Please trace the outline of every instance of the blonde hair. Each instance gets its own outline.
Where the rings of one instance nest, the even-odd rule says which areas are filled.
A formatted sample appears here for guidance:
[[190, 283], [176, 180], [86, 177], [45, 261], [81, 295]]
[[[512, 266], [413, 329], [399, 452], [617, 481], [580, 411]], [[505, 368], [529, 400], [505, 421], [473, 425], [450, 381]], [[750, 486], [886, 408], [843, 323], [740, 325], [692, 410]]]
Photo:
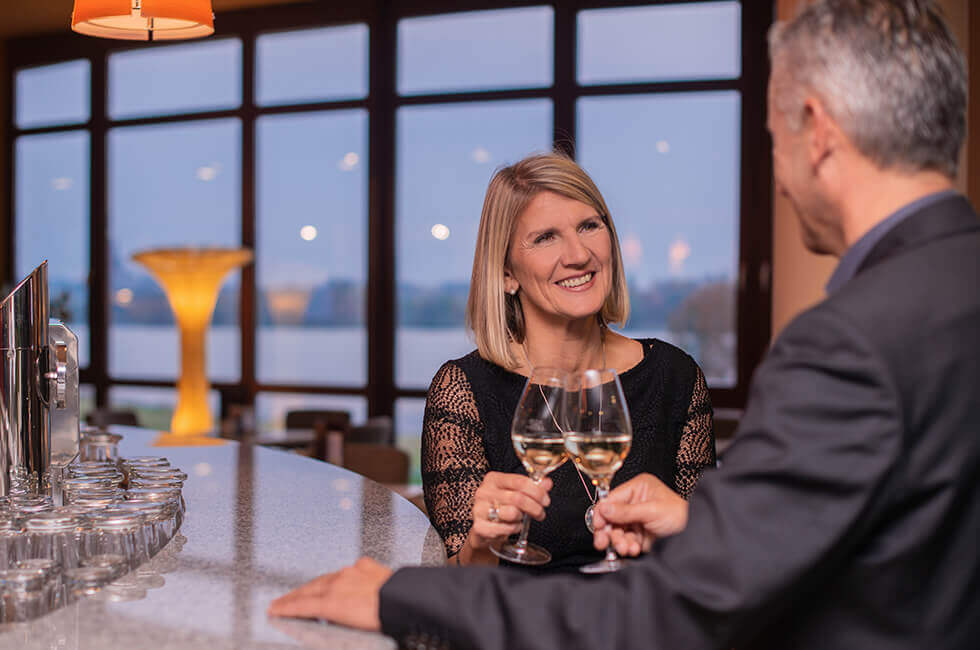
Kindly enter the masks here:
[[629, 314], [629, 300], [619, 243], [614, 224], [601, 194], [593, 181], [576, 162], [561, 153], [534, 154], [512, 165], [499, 169], [489, 183], [483, 206], [478, 233], [466, 312], [466, 325], [473, 333], [478, 350], [485, 359], [506, 368], [516, 368], [520, 362], [511, 351], [509, 340], [522, 342], [526, 333], [519, 297], [505, 293], [504, 270], [508, 259], [510, 239], [520, 216], [534, 197], [546, 191], [587, 204], [599, 213], [610, 233], [613, 272], [611, 289], [597, 317], [602, 325], [609, 323], [624, 324]]

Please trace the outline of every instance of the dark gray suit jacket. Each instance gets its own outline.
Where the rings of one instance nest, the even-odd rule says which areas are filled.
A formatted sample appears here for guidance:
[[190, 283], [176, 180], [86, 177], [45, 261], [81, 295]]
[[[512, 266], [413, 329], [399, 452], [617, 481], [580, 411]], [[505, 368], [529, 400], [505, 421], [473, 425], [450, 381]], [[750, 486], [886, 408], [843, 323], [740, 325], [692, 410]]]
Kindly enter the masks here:
[[779, 337], [755, 376], [745, 416], [721, 467], [706, 474], [692, 496], [687, 530], [655, 544], [654, 551], [622, 572], [595, 580], [574, 577], [530, 578], [500, 569], [403, 569], [394, 574], [380, 592], [383, 631], [404, 643], [430, 647], [535, 648], [744, 648], [967, 649], [980, 643], [980, 254], [980, 221], [963, 197], [954, 197], [931, 205], [902, 221], [874, 247], [857, 275], [839, 291], [792, 322]]

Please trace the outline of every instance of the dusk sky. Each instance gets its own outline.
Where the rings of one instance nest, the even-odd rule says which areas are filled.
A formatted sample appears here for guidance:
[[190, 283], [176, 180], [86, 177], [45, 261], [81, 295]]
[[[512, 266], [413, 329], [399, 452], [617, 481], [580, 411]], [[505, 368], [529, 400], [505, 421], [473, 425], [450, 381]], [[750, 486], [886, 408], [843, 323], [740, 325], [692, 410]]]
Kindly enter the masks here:
[[[734, 279], [738, 247], [741, 99], [737, 91], [586, 97], [576, 104], [577, 158], [598, 184], [616, 221], [630, 283], [644, 290], [666, 280]], [[396, 279], [399, 287], [465, 286], [469, 280], [478, 223], [487, 184], [496, 168], [552, 147], [553, 107], [550, 98], [405, 106], [396, 111], [395, 156]], [[360, 107], [336, 110], [259, 116], [255, 126], [256, 270], [259, 290], [308, 289], [332, 280], [366, 283], [370, 114]], [[109, 278], [113, 301], [124, 294], [130, 279], [150, 276], [129, 258], [135, 251], [160, 246], [237, 246], [241, 238], [242, 125], [236, 117], [142, 126], [113, 126], [106, 135], [109, 251], [129, 272]], [[89, 63], [83, 59], [16, 72], [15, 127], [22, 129], [79, 123], [79, 129], [49, 134], [25, 134], [15, 137], [15, 272], [21, 277], [46, 258], [52, 283], [84, 284], [89, 272], [90, 133], [82, 126], [89, 118]], [[549, 88], [553, 82], [553, 11], [547, 6], [405, 19], [399, 22], [396, 90], [403, 96], [509, 88]], [[737, 1], [584, 11], [578, 13], [577, 80], [581, 84], [737, 78], [740, 74], [740, 7]], [[108, 63], [108, 119], [113, 120], [235, 109], [242, 105], [242, 43], [235, 38], [213, 39], [125, 50], [111, 54]], [[264, 34], [256, 42], [255, 102], [259, 107], [364, 99], [368, 93], [369, 28], [357, 24]], [[274, 327], [259, 331], [257, 371], [269, 381], [293, 381], [309, 355], [308, 345], [342, 362], [305, 369], [304, 380], [333, 385], [359, 385], [366, 380], [366, 331], [356, 326], [341, 343], [311, 343], [316, 333], [279, 340]], [[399, 327], [396, 338], [396, 380], [400, 386], [424, 387], [441, 361], [472, 349], [460, 327], [449, 334]], [[124, 351], [137, 331], [114, 325], [110, 332], [110, 370], [116, 377], [174, 377], [176, 331], [163, 331], [152, 347], [162, 356], [142, 361]], [[239, 374], [237, 329], [212, 338], [208, 353], [212, 376], [235, 380]], [[340, 405], [363, 417], [363, 396], [275, 396], [277, 410], [293, 402]], [[422, 400], [400, 399], [394, 406], [401, 425], [417, 432]], [[114, 401], [125, 393], [172, 396], [171, 389], [115, 388]], [[273, 408], [265, 395], [258, 402], [260, 413]]]
[[[732, 276], [736, 265], [740, 101], [736, 91], [582, 99], [578, 105], [578, 157], [603, 192], [619, 228], [630, 276], [641, 286], [669, 277]], [[495, 168], [551, 146], [552, 108], [549, 99], [400, 108], [397, 117], [397, 235], [399, 279], [428, 287], [468, 279], [483, 193]], [[368, 115], [362, 109], [260, 118], [257, 127], [257, 261], [261, 283], [276, 286], [322, 282], [326, 278], [365, 280]], [[240, 124], [227, 120], [112, 129], [108, 135], [110, 240], [114, 252], [125, 257], [142, 248], [165, 245], [235, 245], [240, 227]], [[513, 86], [531, 87], [551, 84], [552, 11], [545, 7], [401, 21], [398, 87], [407, 93]], [[708, 14], [696, 6], [583, 12], [580, 18], [579, 77], [586, 81], [738, 75], [738, 3], [722, 3]], [[17, 273], [22, 274], [45, 256], [51, 259], [51, 276], [83, 280], [87, 264], [87, 134], [81, 132], [21, 137], [17, 143]], [[109, 62], [109, 106], [111, 117], [125, 117], [235, 107], [241, 103], [240, 42], [228, 38], [119, 53]], [[362, 25], [265, 35], [258, 43], [257, 93], [267, 104], [360, 97], [366, 93], [368, 30]], [[86, 117], [88, 64], [73, 62], [19, 73], [17, 121], [25, 126]], [[309, 241], [300, 236], [303, 225], [316, 227], [317, 237]]]

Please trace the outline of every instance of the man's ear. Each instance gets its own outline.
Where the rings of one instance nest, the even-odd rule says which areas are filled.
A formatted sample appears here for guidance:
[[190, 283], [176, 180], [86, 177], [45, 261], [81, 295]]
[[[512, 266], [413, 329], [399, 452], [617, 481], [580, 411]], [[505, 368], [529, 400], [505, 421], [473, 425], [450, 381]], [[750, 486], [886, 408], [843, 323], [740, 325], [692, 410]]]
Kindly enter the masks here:
[[511, 295], [515, 295], [519, 289], [519, 284], [509, 270], [510, 269], [504, 268], [504, 288], [506, 292]]
[[807, 132], [807, 141], [809, 160], [812, 167], [816, 169], [840, 148], [842, 132], [836, 122], [827, 111], [823, 103], [817, 97], [810, 96], [804, 101], [803, 112], [804, 127]]

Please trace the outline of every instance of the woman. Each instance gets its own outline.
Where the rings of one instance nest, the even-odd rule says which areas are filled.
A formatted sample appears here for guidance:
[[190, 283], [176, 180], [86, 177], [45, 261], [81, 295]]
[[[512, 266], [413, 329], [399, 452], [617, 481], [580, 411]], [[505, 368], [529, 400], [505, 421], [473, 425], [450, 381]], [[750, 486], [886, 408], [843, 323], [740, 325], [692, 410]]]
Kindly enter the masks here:
[[422, 438], [422, 474], [426, 505], [433, 523], [441, 535], [452, 562], [463, 565], [498, 563], [488, 545], [518, 532], [523, 513], [533, 516], [529, 540], [547, 548], [554, 558], [547, 569], [571, 569], [598, 558], [584, 515], [596, 498], [595, 489], [569, 461], [555, 471], [538, 487], [530, 481], [512, 447], [510, 423], [530, 369], [536, 365], [575, 371], [599, 366], [617, 369], [632, 416], [634, 438], [630, 453], [613, 481], [614, 486], [642, 472], [650, 472], [685, 499], [692, 492], [703, 468], [715, 464], [711, 406], [703, 374], [689, 355], [658, 339], [632, 340], [606, 328], [606, 323], [624, 323], [628, 315], [629, 303], [617, 234], [602, 196], [588, 175], [573, 161], [559, 154], [534, 155], [497, 172], [488, 187], [478, 233], [467, 311], [467, 326], [474, 334], [478, 350], [441, 366], [428, 391]]

